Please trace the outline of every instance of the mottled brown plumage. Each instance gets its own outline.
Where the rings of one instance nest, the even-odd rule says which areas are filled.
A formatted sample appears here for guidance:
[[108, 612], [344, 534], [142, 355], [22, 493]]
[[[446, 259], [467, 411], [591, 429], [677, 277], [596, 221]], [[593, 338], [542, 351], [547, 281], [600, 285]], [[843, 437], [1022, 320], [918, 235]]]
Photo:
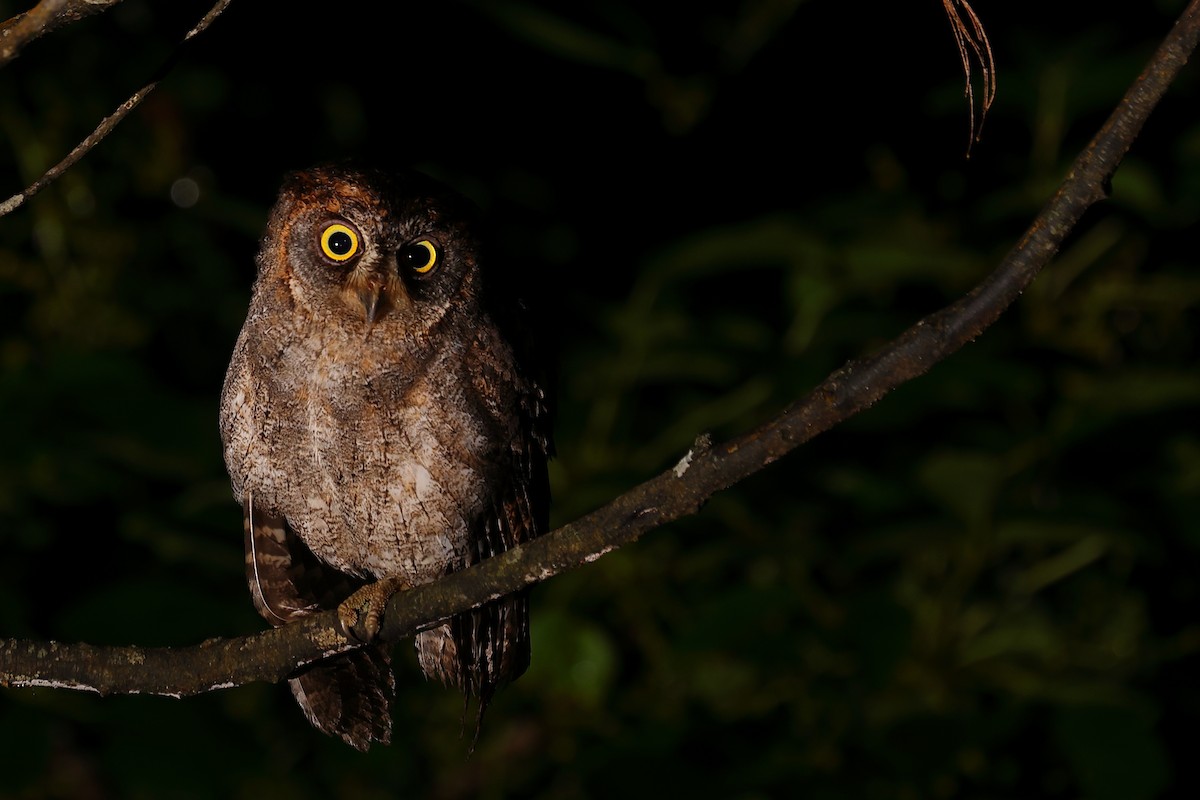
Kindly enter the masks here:
[[[425, 176], [334, 166], [293, 174], [284, 185], [264, 235], [250, 308], [227, 374], [221, 405], [221, 432], [235, 496], [244, 508], [247, 576], [255, 608], [275, 626], [337, 605], [363, 584], [386, 577], [406, 585], [422, 585], [544, 532], [548, 500], [545, 465], [550, 445], [544, 394], [535, 380], [510, 294], [483, 265], [467, 203]], [[480, 714], [497, 685], [524, 672], [529, 656], [527, 597], [523, 592], [488, 605], [417, 636], [418, 659], [424, 672], [479, 698]], [[314, 665], [293, 678], [290, 688], [313, 725], [360, 748], [389, 740], [394, 679], [385, 648], [378, 644]]]

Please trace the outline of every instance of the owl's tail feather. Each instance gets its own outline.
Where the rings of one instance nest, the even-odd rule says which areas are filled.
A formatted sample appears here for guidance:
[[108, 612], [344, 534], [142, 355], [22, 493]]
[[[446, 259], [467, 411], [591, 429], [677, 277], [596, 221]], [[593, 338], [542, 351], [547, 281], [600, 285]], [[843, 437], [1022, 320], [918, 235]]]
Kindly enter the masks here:
[[[275, 626], [283, 625], [325, 608], [334, 608], [364, 582], [320, 561], [295, 533], [282, 515], [255, 505], [251, 491], [244, 496], [244, 519], [247, 578], [254, 604], [261, 615]], [[339, 737], [360, 750], [367, 750], [372, 742], [389, 743], [391, 735], [390, 708], [395, 695], [395, 681], [388, 652], [381, 647], [369, 647], [310, 665], [289, 681], [291, 690], [310, 723], [322, 732]]]
[[395, 696], [395, 680], [388, 653], [381, 647], [369, 647], [314, 664], [288, 682], [293, 694], [311, 724], [324, 733], [339, 737], [355, 748], [365, 752], [375, 742], [389, 745], [391, 737], [391, 706]]

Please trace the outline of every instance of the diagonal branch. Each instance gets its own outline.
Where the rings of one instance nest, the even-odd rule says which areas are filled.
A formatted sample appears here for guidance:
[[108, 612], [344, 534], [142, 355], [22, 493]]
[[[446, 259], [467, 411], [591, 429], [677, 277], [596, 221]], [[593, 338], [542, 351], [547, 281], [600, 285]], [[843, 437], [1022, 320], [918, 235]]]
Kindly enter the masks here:
[[[146, 84], [132, 95], [98, 125], [96, 129], [81, 142], [63, 159], [44, 173], [40, 178], [24, 190], [0, 203], [0, 217], [9, 214], [56, 179], [93, 149], [101, 141], [154, 90], [178, 60], [186, 45], [195, 37], [206, 29], [222, 13], [232, 0], [218, 0], [209, 11], [184, 37], [180, 44]], [[43, 6], [44, 2], [34, 9], [34, 13]]]
[[[712, 446], [700, 440], [676, 466], [634, 488], [598, 510], [539, 539], [436, 582], [393, 597], [387, 608], [382, 635], [389, 642], [411, 635], [446, 618], [595, 559], [657, 527], [697, 511], [709, 497], [765, 467], [818, 434], [874, 404], [894, 388], [923, 373], [987, 329], [1051, 259], [1087, 209], [1105, 197], [1106, 184], [1158, 101], [1186, 62], [1200, 37], [1200, 0], [1193, 0], [1108, 120], [1076, 160], [1057, 193], [993, 273], [962, 299], [924, 318], [876, 354], [843, 367], [772, 420], [738, 439]], [[12, 686], [52, 686], [102, 692], [136, 692], [184, 696], [254, 681], [279, 681], [299, 666], [355, 646], [339, 632], [334, 611], [262, 633], [183, 648], [106, 648], [13, 640], [0, 642], [0, 683]]]

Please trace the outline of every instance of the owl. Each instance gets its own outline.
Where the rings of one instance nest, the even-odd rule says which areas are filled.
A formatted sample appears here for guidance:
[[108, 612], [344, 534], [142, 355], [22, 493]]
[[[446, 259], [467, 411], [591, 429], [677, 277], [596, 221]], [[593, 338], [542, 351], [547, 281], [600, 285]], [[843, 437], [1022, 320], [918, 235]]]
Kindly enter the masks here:
[[[551, 450], [549, 414], [533, 340], [525, 331], [523, 313], [503, 275], [484, 265], [472, 207], [465, 199], [422, 174], [333, 165], [291, 174], [283, 185], [261, 244], [250, 307], [227, 372], [221, 400], [220, 430], [234, 494], [243, 507], [247, 578], [253, 605], [274, 626], [341, 605], [358, 588], [381, 579], [398, 588], [423, 585], [544, 533], [549, 505], [546, 462]], [[497, 685], [520, 676], [530, 660], [527, 594], [520, 592], [466, 613], [416, 636], [417, 658], [424, 673], [476, 697], [480, 718]], [[360, 749], [390, 741], [395, 682], [388, 649], [379, 642], [308, 666], [290, 679], [290, 688], [311, 725]]]

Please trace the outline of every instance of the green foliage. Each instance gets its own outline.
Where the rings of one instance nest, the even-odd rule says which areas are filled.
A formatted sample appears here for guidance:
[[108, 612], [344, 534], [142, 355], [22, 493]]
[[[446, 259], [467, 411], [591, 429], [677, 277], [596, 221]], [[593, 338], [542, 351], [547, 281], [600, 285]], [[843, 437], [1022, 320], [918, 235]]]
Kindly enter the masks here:
[[[499, 3], [356, 10], [353, 25], [237, 2], [140, 110], [64, 178], [0, 224], [0, 411], [7, 422], [0, 463], [0, 635], [107, 643], [182, 644], [260, 629], [243, 587], [240, 520], [222, 468], [215, 419], [222, 375], [247, 302], [256, 240], [283, 171], [338, 156], [411, 162], [471, 194], [494, 222], [494, 259], [525, 285], [560, 352], [554, 520], [565, 523], [676, 462], [702, 431], [720, 440], [761, 423], [847, 360], [865, 354], [979, 281], [1019, 236], [1183, 5], [1166, 1], [1081, 20], [1077, 10], [976, 4], [998, 53], [1000, 98], [969, 161], [962, 157], [968, 117], [950, 35], [936, 5], [876, 4], [864, 30], [861, 5], [727, 2], [681, 14], [678, 5]], [[424, 681], [401, 645], [395, 745], [363, 756], [310, 730], [282, 687], [250, 686], [183, 701], [22, 690], [0, 691], [0, 797], [607, 797], [611, 796], [1146, 798], [1197, 793], [1188, 762], [1197, 694], [1200, 438], [1196, 431], [1200, 133], [1194, 68], [1172, 91], [1096, 208], [1017, 306], [977, 342], [870, 410], [711, 502], [701, 514], [534, 590], [534, 658], [528, 675], [498, 695], [470, 758], [459, 696]], [[0, 73], [0, 173], [9, 194], [36, 177], [148, 76], [203, 7], [132, 1], [38, 42]], [[849, 59], [875, 76], [868, 87], [842, 67]]]

